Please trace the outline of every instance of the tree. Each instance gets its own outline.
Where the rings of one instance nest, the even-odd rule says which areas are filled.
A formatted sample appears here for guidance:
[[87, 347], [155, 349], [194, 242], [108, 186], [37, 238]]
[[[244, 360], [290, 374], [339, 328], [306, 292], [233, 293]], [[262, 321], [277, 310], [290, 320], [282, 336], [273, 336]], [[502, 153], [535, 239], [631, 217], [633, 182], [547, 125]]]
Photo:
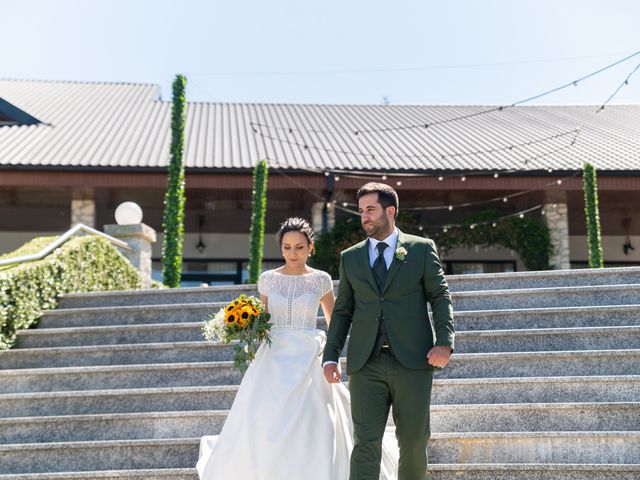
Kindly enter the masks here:
[[162, 257], [163, 269], [163, 283], [169, 287], [176, 288], [180, 286], [180, 279], [182, 268], [182, 249], [184, 229], [185, 184], [184, 175], [183, 149], [184, 145], [185, 111], [186, 104], [185, 99], [186, 76], [177, 75], [173, 83], [172, 119], [171, 128], [172, 137], [170, 151], [170, 160], [168, 170], [168, 186], [165, 198], [165, 212], [163, 224], [164, 237]]

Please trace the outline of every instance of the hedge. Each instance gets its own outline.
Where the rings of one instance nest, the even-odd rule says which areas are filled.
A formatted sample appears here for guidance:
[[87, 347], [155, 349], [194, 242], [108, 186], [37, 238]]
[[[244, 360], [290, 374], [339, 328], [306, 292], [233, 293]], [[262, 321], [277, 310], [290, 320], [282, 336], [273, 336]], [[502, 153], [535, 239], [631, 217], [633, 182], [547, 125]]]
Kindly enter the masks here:
[[[29, 328], [37, 323], [43, 311], [56, 308], [62, 294], [72, 292], [102, 291], [128, 289], [139, 289], [141, 286], [139, 273], [117, 249], [105, 239], [93, 235], [73, 238], [41, 260], [10, 266], [0, 271], [0, 350], [7, 349], [15, 344], [17, 330]], [[36, 252], [51, 242], [56, 237], [41, 237], [32, 241], [14, 252], [3, 257], [13, 257]]]

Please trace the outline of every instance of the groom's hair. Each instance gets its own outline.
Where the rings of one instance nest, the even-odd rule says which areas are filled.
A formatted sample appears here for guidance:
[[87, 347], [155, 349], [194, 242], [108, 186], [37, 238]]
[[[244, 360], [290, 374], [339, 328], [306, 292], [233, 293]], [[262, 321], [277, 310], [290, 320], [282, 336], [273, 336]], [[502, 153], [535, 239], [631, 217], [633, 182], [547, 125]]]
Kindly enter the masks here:
[[373, 193], [377, 193], [379, 202], [384, 209], [391, 206], [395, 207], [395, 214], [394, 218], [397, 218], [398, 214], [399, 201], [397, 193], [392, 187], [386, 184], [374, 182], [370, 182], [360, 187], [356, 195], [358, 201], [362, 196]]

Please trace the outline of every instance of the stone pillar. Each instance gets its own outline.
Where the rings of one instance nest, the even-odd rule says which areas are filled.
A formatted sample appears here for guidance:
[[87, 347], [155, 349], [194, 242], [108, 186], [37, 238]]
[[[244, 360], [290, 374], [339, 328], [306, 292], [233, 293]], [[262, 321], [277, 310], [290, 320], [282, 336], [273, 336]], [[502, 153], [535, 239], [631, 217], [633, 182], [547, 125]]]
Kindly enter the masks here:
[[[323, 202], [316, 202], [312, 204], [311, 214], [312, 222], [312, 227], [315, 233], [319, 234], [323, 233], [323, 218], [325, 203]], [[335, 224], [335, 207], [331, 203], [327, 210], [328, 230], [332, 230]]]
[[96, 212], [93, 188], [75, 188], [72, 190], [71, 211], [71, 228], [80, 222], [90, 227], [95, 228]]
[[152, 243], [156, 243], [156, 234], [155, 230], [145, 224], [123, 225], [117, 225], [113, 224], [104, 226], [104, 232], [109, 235], [124, 241], [133, 249], [131, 251], [125, 250], [121, 251], [131, 264], [140, 271], [141, 276], [142, 288], [147, 289], [151, 287], [151, 280], [152, 264], [151, 260], [152, 248]]
[[557, 270], [563, 270], [570, 269], [569, 225], [568, 220], [568, 209], [566, 201], [566, 193], [564, 196], [548, 197], [545, 201], [544, 207], [545, 213], [546, 223], [550, 230], [551, 243], [554, 249], [554, 253], [550, 259], [550, 263], [553, 268]]

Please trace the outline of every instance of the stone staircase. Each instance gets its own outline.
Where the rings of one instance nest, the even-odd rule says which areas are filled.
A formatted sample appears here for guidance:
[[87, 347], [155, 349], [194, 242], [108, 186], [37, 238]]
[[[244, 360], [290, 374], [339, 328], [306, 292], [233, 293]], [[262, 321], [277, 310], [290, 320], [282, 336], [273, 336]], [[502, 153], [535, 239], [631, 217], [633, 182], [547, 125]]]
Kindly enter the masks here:
[[[448, 277], [456, 311], [457, 349], [450, 366], [436, 375], [433, 392], [429, 479], [490, 480], [599, 480], [640, 478], [640, 268], [618, 268], [598, 271], [561, 271]], [[222, 303], [251, 287], [236, 286], [220, 288], [65, 295], [59, 309], [45, 313], [37, 329], [21, 332], [19, 348], [0, 354], [0, 480], [134, 479], [141, 480], [194, 480], [200, 435], [219, 433], [242, 376], [232, 367], [230, 348], [202, 341], [201, 321]]]

